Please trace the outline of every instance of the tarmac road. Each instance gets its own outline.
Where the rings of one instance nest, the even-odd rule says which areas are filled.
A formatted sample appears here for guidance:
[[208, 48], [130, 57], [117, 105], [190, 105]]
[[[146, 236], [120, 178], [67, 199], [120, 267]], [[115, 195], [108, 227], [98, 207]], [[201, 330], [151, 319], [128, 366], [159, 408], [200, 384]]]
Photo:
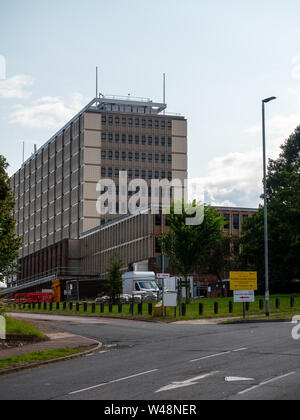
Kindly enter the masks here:
[[168, 400], [172, 401], [189, 400], [221, 400], [225, 399], [242, 400], [275, 400], [300, 399], [300, 342], [293, 339], [291, 334], [294, 326], [290, 323], [249, 324], [237, 325], [189, 325], [137, 322], [124, 320], [69, 318], [58, 316], [40, 316], [62, 329], [69, 332], [98, 340], [104, 343], [104, 348], [90, 356], [5, 376], [0, 378], [0, 400], [48, 400], [52, 399], [67, 400]]

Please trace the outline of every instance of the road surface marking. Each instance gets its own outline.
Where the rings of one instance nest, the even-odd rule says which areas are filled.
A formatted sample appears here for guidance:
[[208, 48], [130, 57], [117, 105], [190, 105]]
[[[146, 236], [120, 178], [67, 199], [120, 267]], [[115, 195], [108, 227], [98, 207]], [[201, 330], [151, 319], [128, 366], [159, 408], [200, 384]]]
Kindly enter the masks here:
[[199, 361], [208, 359], [218, 357], [224, 355], [229, 354], [232, 352], [230, 351], [226, 351], [228, 352], [224, 352], [220, 353], [207, 356], [197, 359], [192, 360], [190, 361], [191, 363]]
[[248, 350], [247, 348], [240, 348], [242, 349], [233, 350], [211, 355], [202, 357], [203, 358], [195, 359], [190, 361], [191, 363], [196, 362], [203, 360], [204, 360], [221, 356], [225, 355], [230, 354], [233, 352], [240, 352]]
[[69, 393], [69, 395], [73, 395], [96, 389], [107, 385], [120, 382], [134, 378], [152, 373], [159, 371], [157, 370], [159, 369], [155, 369], [153, 370], [141, 373], [126, 377], [104, 383], [87, 388], [76, 391]]
[[257, 389], [269, 384], [273, 383], [280, 380], [291, 376], [296, 374], [296, 372], [293, 372], [286, 374], [269, 380], [261, 383], [257, 385], [247, 389], [238, 393], [238, 395], [243, 395]]
[[248, 350], [248, 348], [239, 348], [241, 349], [233, 350], [233, 352], [240, 352]]
[[219, 372], [210, 372], [212, 373], [205, 374], [185, 381], [179, 382], [174, 382], [164, 387], [155, 392], [157, 393], [164, 392], [177, 389], [180, 388], [189, 387], [198, 384], [200, 380], [205, 379], [214, 375], [218, 373]]
[[256, 380], [254, 378], [250, 378], [236, 377], [226, 377], [225, 380], [227, 382], [237, 382], [248, 381], [252, 381]]

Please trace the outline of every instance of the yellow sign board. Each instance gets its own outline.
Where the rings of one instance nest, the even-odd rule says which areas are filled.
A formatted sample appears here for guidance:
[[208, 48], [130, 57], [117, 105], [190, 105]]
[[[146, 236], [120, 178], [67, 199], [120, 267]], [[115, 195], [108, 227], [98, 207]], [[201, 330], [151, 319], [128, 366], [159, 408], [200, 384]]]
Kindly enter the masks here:
[[258, 279], [257, 272], [231, 272], [230, 275], [230, 290], [235, 291], [254, 291], [258, 290]]

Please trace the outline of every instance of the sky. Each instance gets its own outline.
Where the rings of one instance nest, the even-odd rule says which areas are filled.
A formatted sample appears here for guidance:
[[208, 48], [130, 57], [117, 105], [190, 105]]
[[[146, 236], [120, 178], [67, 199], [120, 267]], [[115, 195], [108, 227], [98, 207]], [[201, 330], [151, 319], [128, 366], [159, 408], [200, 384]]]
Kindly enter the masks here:
[[128, 95], [151, 98], [155, 101], [162, 101], [162, 74], [167, 73], [167, 102], [169, 111], [183, 114], [188, 119], [189, 133], [189, 177], [197, 179], [206, 191], [206, 201], [212, 205], [255, 207], [259, 205], [262, 188], [262, 173], [261, 99], [276, 95], [277, 100], [267, 105], [267, 128], [268, 156], [275, 159], [280, 151], [279, 147], [300, 123], [300, 0], [184, 0], [109, 0], [42, 0], [0, 0], [0, 153], [6, 157], [10, 165], [9, 174], [16, 172], [22, 162], [22, 142], [25, 141], [25, 158], [29, 157], [36, 143], [40, 147], [95, 96], [95, 67], [100, 66], [100, 92], [109, 95]]

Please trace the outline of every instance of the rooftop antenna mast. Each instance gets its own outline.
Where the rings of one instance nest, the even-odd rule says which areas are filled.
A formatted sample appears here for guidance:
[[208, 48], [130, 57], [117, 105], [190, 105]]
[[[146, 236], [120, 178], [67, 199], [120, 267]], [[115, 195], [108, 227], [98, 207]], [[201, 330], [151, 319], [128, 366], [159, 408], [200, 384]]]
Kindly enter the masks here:
[[24, 166], [25, 160], [25, 141], [21, 142], [23, 143], [22, 158], [22, 163]]
[[[165, 106], [166, 102], [166, 75], [167, 74], [163, 73], [163, 103]], [[164, 113], [165, 115], [165, 111], [164, 109]]]
[[98, 87], [99, 70], [97, 65], [96, 70], [96, 98], [100, 97], [99, 96]]

